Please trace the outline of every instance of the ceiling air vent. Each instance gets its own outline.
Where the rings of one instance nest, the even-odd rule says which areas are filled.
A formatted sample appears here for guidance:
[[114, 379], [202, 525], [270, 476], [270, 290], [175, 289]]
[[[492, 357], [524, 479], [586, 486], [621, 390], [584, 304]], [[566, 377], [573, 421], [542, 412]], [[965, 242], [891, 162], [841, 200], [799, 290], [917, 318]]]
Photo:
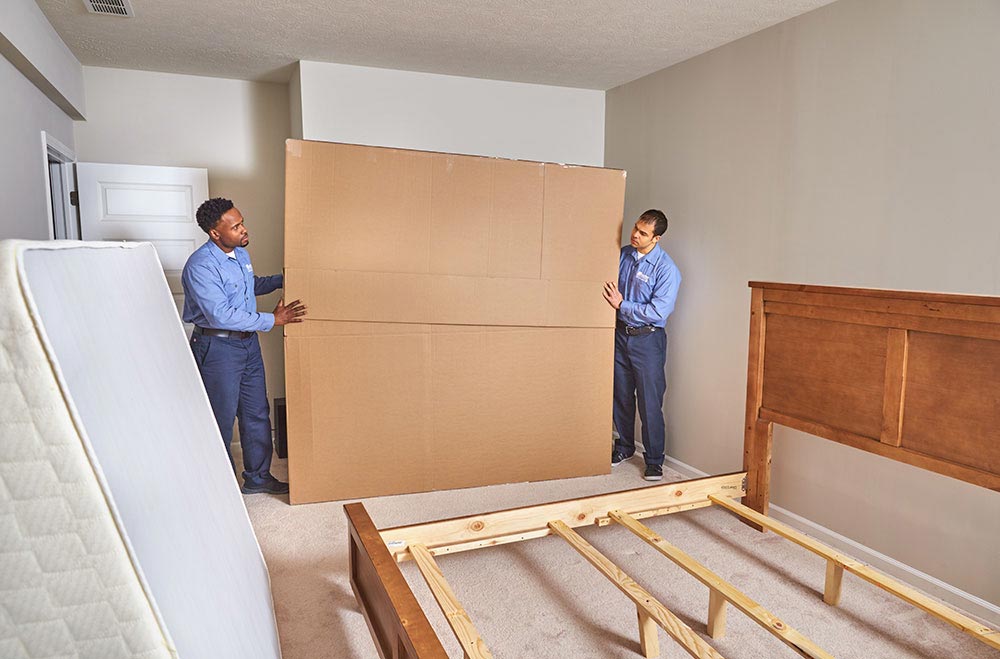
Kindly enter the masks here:
[[127, 17], [135, 17], [134, 11], [129, 0], [83, 0], [85, 6], [88, 11], [95, 14], [108, 15]]

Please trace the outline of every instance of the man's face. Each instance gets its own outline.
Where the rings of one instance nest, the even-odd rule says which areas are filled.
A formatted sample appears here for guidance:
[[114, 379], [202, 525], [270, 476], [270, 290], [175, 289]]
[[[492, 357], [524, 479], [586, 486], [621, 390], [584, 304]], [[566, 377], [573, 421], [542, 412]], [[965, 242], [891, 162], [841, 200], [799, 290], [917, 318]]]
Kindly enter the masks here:
[[630, 242], [631, 246], [637, 249], [640, 253], [645, 254], [652, 250], [652, 249], [659, 240], [661, 236], [654, 236], [655, 223], [651, 222], [644, 222], [640, 220], [636, 222], [631, 233], [631, 238]]
[[209, 236], [214, 240], [223, 251], [230, 252], [236, 247], [246, 247], [249, 242], [249, 235], [245, 227], [243, 218], [239, 210], [234, 207], [222, 215], [215, 227], [209, 232]]

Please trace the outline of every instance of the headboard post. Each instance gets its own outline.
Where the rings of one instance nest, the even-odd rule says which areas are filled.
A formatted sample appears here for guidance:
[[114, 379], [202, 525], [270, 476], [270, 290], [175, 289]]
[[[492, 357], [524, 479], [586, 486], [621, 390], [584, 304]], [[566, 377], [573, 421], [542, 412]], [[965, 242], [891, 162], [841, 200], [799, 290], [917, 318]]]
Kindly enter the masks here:
[[[750, 324], [748, 357], [743, 470], [747, 472], [746, 494], [743, 504], [763, 514], [768, 513], [773, 423], [759, 418], [762, 401], [765, 324], [763, 289], [754, 286], [751, 290]], [[750, 523], [755, 528], [763, 532], [763, 527]]]

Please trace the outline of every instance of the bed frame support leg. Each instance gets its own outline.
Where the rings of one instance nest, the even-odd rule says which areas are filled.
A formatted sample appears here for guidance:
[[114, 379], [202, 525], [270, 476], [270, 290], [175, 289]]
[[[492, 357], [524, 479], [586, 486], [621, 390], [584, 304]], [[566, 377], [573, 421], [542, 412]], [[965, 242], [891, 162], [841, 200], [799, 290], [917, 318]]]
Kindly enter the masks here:
[[655, 620], [646, 613], [645, 610], [637, 606], [637, 610], [640, 646], [644, 657], [648, 659], [652, 659], [660, 656], [660, 652], [658, 638], [658, 626]]
[[823, 599], [826, 604], [833, 606], [837, 606], [840, 602], [842, 581], [844, 571], [844, 567], [832, 560], [828, 560], [827, 564], [824, 593]]
[[707, 632], [710, 637], [714, 639], [720, 639], [725, 635], [726, 625], [727, 601], [723, 596], [721, 592], [713, 588], [709, 588], [709, 601], [707, 621]]

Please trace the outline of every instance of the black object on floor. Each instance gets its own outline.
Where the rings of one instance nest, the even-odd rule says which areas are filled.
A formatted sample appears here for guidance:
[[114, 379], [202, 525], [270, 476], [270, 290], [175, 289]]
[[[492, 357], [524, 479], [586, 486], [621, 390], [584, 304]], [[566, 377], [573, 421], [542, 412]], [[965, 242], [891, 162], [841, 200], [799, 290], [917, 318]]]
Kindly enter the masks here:
[[286, 398], [276, 398], [274, 401], [274, 414], [275, 436], [274, 443], [275, 451], [279, 459], [287, 459], [287, 429]]

